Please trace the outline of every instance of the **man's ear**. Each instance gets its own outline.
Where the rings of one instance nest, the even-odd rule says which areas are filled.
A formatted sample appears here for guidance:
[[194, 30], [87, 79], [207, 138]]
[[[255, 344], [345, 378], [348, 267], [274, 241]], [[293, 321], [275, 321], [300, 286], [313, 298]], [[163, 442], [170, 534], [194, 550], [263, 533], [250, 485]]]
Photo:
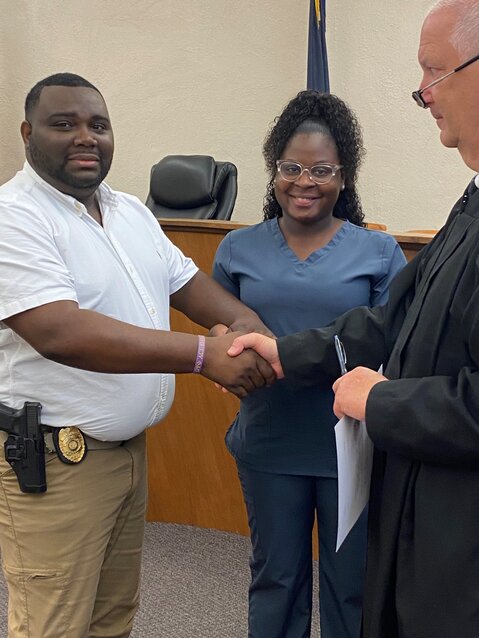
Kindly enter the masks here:
[[21, 124], [20, 130], [23, 141], [24, 142], [25, 150], [28, 151], [29, 147], [29, 141], [32, 129], [31, 124], [26, 120], [24, 120]]

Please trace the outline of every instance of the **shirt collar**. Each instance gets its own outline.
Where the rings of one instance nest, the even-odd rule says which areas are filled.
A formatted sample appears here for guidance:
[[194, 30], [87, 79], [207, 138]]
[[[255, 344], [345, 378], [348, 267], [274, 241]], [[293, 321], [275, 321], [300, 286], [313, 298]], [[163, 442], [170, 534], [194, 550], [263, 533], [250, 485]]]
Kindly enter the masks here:
[[[73, 197], [63, 193], [51, 185], [42, 178], [26, 160], [23, 169], [28, 176], [42, 188], [57, 199], [74, 210], [75, 213], [81, 216], [85, 209], [84, 205]], [[98, 188], [97, 192], [98, 200], [103, 210], [107, 206], [112, 212], [117, 206], [117, 198], [116, 194], [106, 183], [102, 182]]]
[[479, 174], [477, 175], [476, 175], [474, 179], [476, 187], [479, 189]]

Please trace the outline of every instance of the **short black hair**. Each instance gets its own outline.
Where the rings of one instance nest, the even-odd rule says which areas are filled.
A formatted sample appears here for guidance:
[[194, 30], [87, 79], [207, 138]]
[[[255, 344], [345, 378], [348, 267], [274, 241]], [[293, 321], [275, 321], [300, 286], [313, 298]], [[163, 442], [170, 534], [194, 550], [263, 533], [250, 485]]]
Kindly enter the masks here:
[[264, 142], [263, 153], [270, 179], [264, 200], [264, 220], [282, 216], [282, 210], [275, 197], [274, 186], [276, 171], [276, 162], [281, 156], [290, 139], [296, 134], [318, 132], [330, 136], [336, 144], [340, 162], [343, 167], [345, 182], [345, 189], [341, 191], [333, 212], [334, 217], [345, 219], [359, 226], [364, 226], [364, 217], [356, 184], [359, 167], [364, 155], [361, 128], [355, 115], [343, 100], [334, 95], [311, 90], [302, 91], [287, 104], [283, 111], [275, 120]]
[[25, 102], [25, 117], [27, 120], [38, 103], [40, 98], [40, 95], [44, 87], [49, 86], [85, 87], [93, 89], [101, 95], [101, 93], [97, 87], [81, 76], [71, 73], [64, 72], [51, 75], [37, 82], [27, 94]]

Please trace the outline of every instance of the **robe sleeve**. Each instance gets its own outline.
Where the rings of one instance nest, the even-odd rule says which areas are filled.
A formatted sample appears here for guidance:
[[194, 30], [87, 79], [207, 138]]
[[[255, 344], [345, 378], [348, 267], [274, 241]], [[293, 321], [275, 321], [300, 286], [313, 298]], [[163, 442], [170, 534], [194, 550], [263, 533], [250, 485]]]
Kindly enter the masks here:
[[393, 380], [375, 385], [369, 396], [366, 408], [366, 419], [368, 432], [377, 447], [388, 452], [392, 452], [410, 459], [437, 465], [470, 467], [479, 465], [479, 272], [476, 265], [475, 281], [472, 286], [474, 292], [464, 304], [460, 329], [469, 356], [463, 367], [458, 369], [457, 374]]
[[325, 328], [310, 330], [279, 338], [277, 342], [280, 359], [286, 377], [293, 382], [302, 385], [312, 385], [322, 381], [330, 382], [341, 374], [334, 344], [334, 337], [337, 333], [345, 346], [348, 370], [363, 364], [376, 370], [386, 360], [386, 347], [383, 330], [385, 313], [385, 306], [370, 308], [365, 306], [352, 309]]

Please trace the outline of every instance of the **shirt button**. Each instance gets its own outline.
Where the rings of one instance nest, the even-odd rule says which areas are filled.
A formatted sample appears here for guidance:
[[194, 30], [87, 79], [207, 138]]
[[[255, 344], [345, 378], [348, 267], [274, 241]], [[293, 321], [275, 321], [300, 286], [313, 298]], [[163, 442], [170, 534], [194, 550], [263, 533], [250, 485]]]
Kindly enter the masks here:
[[156, 310], [155, 308], [151, 308], [150, 310], [150, 314], [153, 316], [154, 315], [156, 315]]

